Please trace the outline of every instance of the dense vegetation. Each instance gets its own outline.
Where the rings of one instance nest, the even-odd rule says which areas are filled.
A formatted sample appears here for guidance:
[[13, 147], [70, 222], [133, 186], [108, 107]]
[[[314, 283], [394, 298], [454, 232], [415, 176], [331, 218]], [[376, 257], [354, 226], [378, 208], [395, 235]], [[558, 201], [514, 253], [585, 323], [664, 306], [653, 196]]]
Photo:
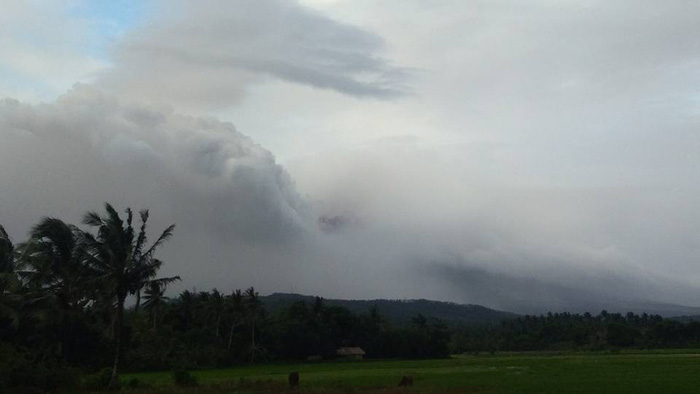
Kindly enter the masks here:
[[497, 326], [470, 327], [454, 330], [452, 337], [452, 351], [457, 352], [555, 350], [591, 350], [633, 348], [665, 348], [696, 347], [700, 346], [700, 322], [691, 321], [687, 323], [654, 315], [628, 313], [625, 315], [603, 311], [596, 317], [590, 314], [550, 313], [544, 316], [526, 316], [503, 321]]
[[392, 327], [373, 309], [363, 314], [354, 314], [342, 307], [325, 305], [320, 297], [311, 304], [297, 302], [273, 315], [268, 313], [254, 289], [250, 288], [244, 292], [237, 290], [226, 296], [217, 290], [197, 292], [184, 291], [176, 298], [162, 304], [157, 316], [131, 314], [134, 323], [129, 342], [127, 357], [132, 368], [136, 370], [155, 370], [173, 368], [183, 364], [187, 367], [206, 367], [225, 366], [237, 363], [276, 360], [306, 360], [309, 356], [325, 359], [335, 357], [338, 347], [362, 347], [369, 357], [404, 357], [409, 358], [432, 357], [444, 357], [448, 355], [449, 333], [446, 326], [438, 321], [418, 315], [409, 327]]
[[[700, 346], [700, 322], [680, 322], [647, 315], [601, 313], [597, 316], [568, 314], [515, 317], [495, 324], [493, 314], [486, 308], [469, 308], [485, 317], [483, 325], [465, 325], [463, 321], [451, 319], [452, 326], [428, 314], [406, 315], [428, 305], [435, 306], [434, 314], [444, 316], [465, 311], [452, 303], [400, 303], [396, 310], [391, 310], [392, 302], [342, 304], [309, 297], [281, 302], [279, 294], [266, 304], [253, 288], [225, 294], [215, 289], [208, 291], [185, 291], [172, 299], [166, 296], [166, 287], [180, 277], [157, 277], [163, 262], [155, 257], [156, 250], [173, 235], [174, 226], [167, 227], [152, 243], [147, 235], [148, 210], [139, 212], [137, 224], [130, 208], [122, 216], [107, 203], [104, 214], [89, 212], [84, 215], [83, 229], [54, 218], [45, 218], [32, 228], [25, 242], [15, 244], [0, 225], [0, 388], [30, 386], [48, 389], [88, 384], [94, 387], [120, 386], [119, 372], [171, 370], [174, 381], [183, 386], [194, 385], [198, 381], [187, 371], [275, 360], [317, 360], [335, 358], [337, 347], [361, 347], [369, 358], [441, 358], [453, 353], [514, 350], [657, 348]], [[92, 375], [89, 379], [80, 379], [85, 372]]]
[[[84, 230], [54, 218], [46, 217], [31, 229], [28, 241], [15, 246], [4, 229], [0, 226], [0, 334], [2, 358], [0, 373], [3, 377], [0, 386], [37, 385], [47, 387], [75, 383], [72, 366], [111, 366], [109, 385], [118, 386], [119, 369], [125, 343], [124, 316], [126, 298], [131, 295], [139, 296], [144, 288], [162, 287], [177, 278], [155, 278], [162, 262], [155, 258], [155, 250], [172, 236], [174, 225], [166, 228], [154, 242], [149, 244], [146, 230], [149, 214], [147, 210], [139, 211], [140, 225], [134, 228], [134, 214], [130, 209], [126, 209], [124, 219], [110, 204], [105, 204], [105, 214], [86, 212], [82, 223], [90, 229]], [[43, 369], [49, 378], [41, 379]]]

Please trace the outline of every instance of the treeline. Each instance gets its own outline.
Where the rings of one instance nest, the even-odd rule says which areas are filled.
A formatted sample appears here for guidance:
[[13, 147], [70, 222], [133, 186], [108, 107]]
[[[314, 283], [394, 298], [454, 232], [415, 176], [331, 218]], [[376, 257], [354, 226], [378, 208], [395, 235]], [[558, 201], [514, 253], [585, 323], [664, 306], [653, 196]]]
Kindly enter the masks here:
[[159, 295], [158, 308], [152, 307], [152, 297], [144, 304], [146, 311], [131, 311], [125, 358], [133, 370], [159, 370], [177, 368], [184, 364], [190, 368], [204, 368], [260, 361], [287, 360], [333, 359], [339, 347], [361, 347], [369, 358], [383, 358], [392, 357], [413, 358], [446, 357], [449, 353], [448, 345], [450, 337], [447, 326], [438, 320], [417, 315], [409, 326], [393, 327], [373, 308], [362, 314], [355, 314], [343, 307], [326, 305], [321, 298], [316, 297], [313, 303], [297, 302], [273, 314], [269, 314], [254, 288], [243, 291], [237, 290], [226, 296], [215, 289], [211, 291], [185, 291], [172, 300], [163, 300], [165, 296]]
[[526, 316], [503, 321], [500, 325], [483, 327], [468, 327], [455, 330], [452, 335], [451, 350], [456, 353], [490, 351], [580, 350], [596, 350], [630, 348], [667, 348], [700, 347], [700, 322], [680, 322], [655, 315], [627, 313], [623, 314], [602, 311], [599, 315], [562, 313], [551, 313], [541, 316]]

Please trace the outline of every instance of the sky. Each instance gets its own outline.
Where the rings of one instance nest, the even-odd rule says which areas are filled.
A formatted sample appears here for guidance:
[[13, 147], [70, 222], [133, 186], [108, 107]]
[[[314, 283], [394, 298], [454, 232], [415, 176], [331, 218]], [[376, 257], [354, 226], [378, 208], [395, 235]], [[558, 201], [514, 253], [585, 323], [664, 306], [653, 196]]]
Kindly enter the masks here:
[[254, 285], [261, 293], [293, 292], [339, 298], [423, 298], [471, 303], [517, 312], [624, 310], [652, 304], [700, 305], [700, 57], [697, 1], [617, 1], [415, 0], [95, 1], [73, 0], [0, 2], [0, 222], [19, 243], [33, 224], [46, 214], [77, 224], [85, 211], [99, 209], [106, 200], [118, 208], [151, 209], [152, 233], [176, 222], [175, 237], [159, 253], [166, 263], [162, 275], [181, 275], [184, 282], [172, 286], [173, 293], [186, 288], [230, 290]]

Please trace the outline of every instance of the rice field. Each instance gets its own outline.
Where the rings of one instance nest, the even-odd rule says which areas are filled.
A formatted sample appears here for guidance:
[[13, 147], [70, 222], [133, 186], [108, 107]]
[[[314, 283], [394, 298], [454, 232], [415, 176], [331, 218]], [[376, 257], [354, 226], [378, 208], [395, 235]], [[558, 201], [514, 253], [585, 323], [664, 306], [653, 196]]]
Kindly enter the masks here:
[[[700, 392], [700, 351], [685, 350], [681, 351], [652, 351], [615, 354], [595, 353], [513, 353], [507, 354], [455, 356], [449, 359], [433, 360], [389, 360], [295, 364], [265, 364], [222, 369], [191, 371], [200, 384], [195, 388], [174, 388], [171, 372], [140, 373], [122, 375], [124, 383], [137, 379], [139, 384], [147, 386], [134, 392], [263, 393], [286, 392], [288, 372], [299, 371], [301, 393], [380, 393], [403, 392], [432, 393], [694, 393]], [[396, 387], [404, 374], [413, 375], [413, 387], [404, 389]]]

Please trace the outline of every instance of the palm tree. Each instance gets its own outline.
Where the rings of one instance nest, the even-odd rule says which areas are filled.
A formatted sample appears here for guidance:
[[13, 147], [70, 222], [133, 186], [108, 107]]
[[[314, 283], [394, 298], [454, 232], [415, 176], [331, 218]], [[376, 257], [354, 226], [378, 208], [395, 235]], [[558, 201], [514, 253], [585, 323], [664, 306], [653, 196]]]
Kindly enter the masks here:
[[315, 296], [314, 300], [313, 311], [314, 316], [318, 319], [319, 319], [324, 308], [324, 301], [322, 297]]
[[157, 329], [157, 323], [159, 318], [159, 314], [162, 308], [166, 303], [169, 298], [164, 295], [167, 285], [172, 281], [181, 279], [178, 277], [173, 277], [177, 279], [170, 278], [155, 280], [149, 282], [145, 291], [145, 297], [144, 308], [150, 312], [152, 317], [153, 329], [155, 332]]
[[208, 329], [211, 326], [216, 337], [220, 338], [220, 328], [225, 306], [225, 300], [222, 294], [215, 287], [211, 292], [207, 291], [200, 291], [196, 296], [196, 303], [198, 307], [195, 314], [196, 319], [199, 323]]
[[[136, 291], [131, 293], [136, 295], [136, 301], [134, 309], [134, 313], [138, 313], [140, 305], [141, 295], [142, 290], [153, 292], [157, 288], [162, 288], [163, 293], [170, 283], [181, 280], [180, 276], [165, 277], [154, 279], [150, 279], [153, 275], [148, 274], [148, 277], [139, 278]], [[162, 265], [161, 261], [157, 259], [152, 259], [151, 269], [157, 270]], [[169, 299], [167, 296], [165, 299]]]
[[61, 334], [61, 348], [64, 358], [69, 360], [72, 353], [75, 327], [82, 316], [83, 309], [90, 300], [90, 290], [94, 282], [94, 276], [85, 262], [85, 251], [79, 241], [81, 230], [58, 219], [45, 217], [31, 229], [29, 241], [23, 245], [23, 255], [21, 260], [24, 269], [18, 271], [30, 291], [34, 291], [34, 301], [40, 300], [57, 313], [51, 313], [58, 321]]
[[97, 228], [97, 236], [87, 232], [82, 232], [82, 237], [85, 247], [88, 252], [88, 261], [104, 285], [104, 289], [114, 302], [114, 322], [116, 342], [115, 356], [110, 385], [115, 388], [118, 384], [118, 371], [122, 342], [123, 317], [125, 300], [128, 295], [137, 291], [142, 285], [142, 278], [147, 277], [157, 271], [159, 261], [153, 257], [157, 248], [172, 236], [174, 225], [167, 227], [151, 246], [147, 247], [146, 224], [148, 217], [148, 210], [140, 211], [141, 225], [138, 235], [132, 225], [133, 214], [130, 208], [126, 210], [126, 221], [122, 220], [116, 210], [110, 204], [105, 203], [106, 216], [102, 216], [96, 212], [86, 212], [82, 223]]
[[254, 363], [255, 357], [255, 352], [257, 349], [255, 341], [255, 326], [258, 319], [262, 311], [262, 303], [259, 298], [259, 295], [252, 286], [251, 288], [247, 289], [245, 293], [245, 307], [247, 314], [248, 320], [251, 325], [251, 363]]
[[9, 272], [13, 272], [14, 268], [14, 245], [11, 239], [2, 225], [0, 225], [0, 272], [4, 273]]
[[231, 323], [228, 339], [228, 343], [227, 348], [229, 351], [231, 349], [234, 330], [237, 326], [240, 326], [242, 322], [241, 322], [244, 311], [244, 304], [243, 295], [240, 289], [236, 289], [227, 299], [226, 306], [226, 310], [230, 317]]
[[88, 295], [88, 286], [93, 279], [91, 270], [85, 263], [85, 251], [82, 244], [78, 241], [82, 232], [74, 226], [65, 223], [58, 219], [46, 217], [30, 230], [30, 240], [24, 247], [24, 251], [22, 259], [25, 269], [19, 272], [30, 287], [39, 288], [44, 292], [54, 297], [59, 307], [68, 310], [74, 310], [82, 308], [89, 300]]
[[224, 299], [223, 295], [215, 288], [212, 292], [209, 298], [207, 307], [209, 314], [213, 317], [215, 328], [215, 334], [218, 339], [220, 335], [220, 329], [221, 321], [225, 306]]
[[195, 303], [197, 306], [193, 314], [196, 324], [204, 327], [208, 327], [212, 315], [209, 304], [210, 298], [210, 293], [207, 291], [199, 291], [196, 295], [196, 301]]
[[182, 317], [181, 323], [181, 327], [182, 331], [187, 331], [191, 323], [194, 305], [197, 297], [195, 293], [185, 290], [179, 295], [178, 304], [178, 308], [180, 309], [180, 313], [177, 314]]
[[15, 247], [9, 236], [2, 225], [0, 225], [0, 317], [5, 317], [10, 319], [12, 327], [17, 328], [19, 321], [19, 314], [18, 310], [21, 297], [18, 293], [20, 287], [20, 283], [15, 271]]
[[[140, 305], [142, 290], [148, 286], [154, 281], [159, 281], [167, 285], [181, 278], [178, 276], [164, 278], [154, 279], [163, 262], [150, 256], [151, 257], [140, 259], [136, 259], [136, 268], [137, 277], [134, 281], [133, 286], [129, 293], [136, 296], [134, 311], [138, 313]], [[147, 242], [146, 227], [149, 216], [149, 210], [143, 210], [139, 212], [141, 223], [137, 240], [137, 244], [144, 248]]]

